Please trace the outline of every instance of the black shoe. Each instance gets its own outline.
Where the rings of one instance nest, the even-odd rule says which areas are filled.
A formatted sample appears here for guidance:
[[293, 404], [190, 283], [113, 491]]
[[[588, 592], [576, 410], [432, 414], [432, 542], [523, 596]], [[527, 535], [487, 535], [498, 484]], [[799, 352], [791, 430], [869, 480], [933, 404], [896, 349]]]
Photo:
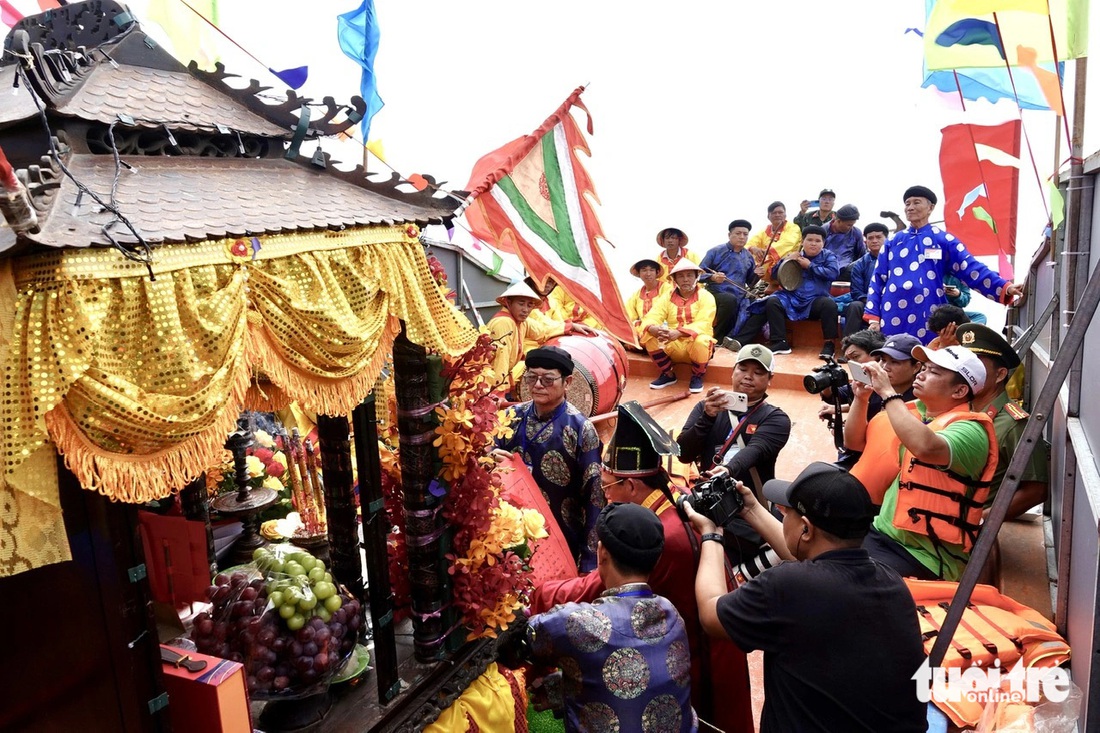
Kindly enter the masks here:
[[773, 342], [769, 345], [769, 349], [772, 351], [773, 355], [783, 355], [792, 353], [792, 349], [788, 342], [783, 340]]
[[736, 353], [740, 351], [742, 347], [741, 343], [737, 340], [730, 337], [725, 337], [720, 346], [734, 353]]
[[826, 341], [818, 355], [823, 358], [835, 356], [835, 343], [832, 341]]

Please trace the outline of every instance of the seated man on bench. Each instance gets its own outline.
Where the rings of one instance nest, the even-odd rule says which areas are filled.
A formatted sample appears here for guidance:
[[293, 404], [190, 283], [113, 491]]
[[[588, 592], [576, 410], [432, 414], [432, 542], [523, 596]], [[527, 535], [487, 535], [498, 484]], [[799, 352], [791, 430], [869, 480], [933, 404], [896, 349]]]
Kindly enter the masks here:
[[801, 251], [789, 253], [773, 268], [773, 278], [788, 262], [795, 261], [801, 268], [801, 282], [793, 289], [783, 289], [768, 297], [749, 304], [750, 313], [734, 338], [737, 343], [729, 345], [732, 350], [757, 338], [766, 322], [770, 330], [769, 349], [775, 354], [788, 354], [792, 352], [786, 335], [787, 321], [820, 320], [825, 343], [820, 353], [823, 357], [835, 355], [838, 332], [838, 308], [830, 293], [831, 284], [838, 277], [839, 269], [836, 254], [824, 249], [825, 231], [820, 227], [811, 225], [804, 229]]
[[677, 382], [672, 363], [688, 362], [693, 366], [689, 388], [690, 392], [697, 393], [703, 390], [703, 379], [714, 348], [713, 325], [716, 309], [714, 296], [697, 284], [702, 268], [683, 256], [672, 269], [671, 276], [676, 288], [665, 297], [659, 298], [641, 321], [641, 343], [662, 373], [649, 385], [653, 389], [662, 389]]

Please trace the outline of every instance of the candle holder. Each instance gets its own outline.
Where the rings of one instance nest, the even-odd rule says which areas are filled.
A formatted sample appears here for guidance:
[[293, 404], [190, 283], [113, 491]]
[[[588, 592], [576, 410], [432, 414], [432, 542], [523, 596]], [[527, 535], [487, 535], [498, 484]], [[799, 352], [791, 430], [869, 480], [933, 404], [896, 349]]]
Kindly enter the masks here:
[[255, 439], [244, 418], [238, 420], [238, 430], [228, 436], [225, 447], [233, 453], [235, 479], [238, 489], [236, 493], [226, 493], [216, 498], [211, 506], [220, 513], [237, 519], [243, 523], [242, 535], [235, 541], [228, 557], [231, 564], [235, 565], [251, 562], [256, 549], [268, 544], [259, 533], [259, 513], [278, 500], [278, 493], [265, 487], [252, 488], [246, 460], [246, 451]]

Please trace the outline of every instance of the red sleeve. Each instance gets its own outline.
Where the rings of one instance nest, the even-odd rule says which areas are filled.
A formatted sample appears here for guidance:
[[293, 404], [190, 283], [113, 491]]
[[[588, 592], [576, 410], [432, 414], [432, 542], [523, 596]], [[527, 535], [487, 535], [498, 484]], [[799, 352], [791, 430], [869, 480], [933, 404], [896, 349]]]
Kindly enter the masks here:
[[590, 602], [596, 599], [605, 589], [597, 571], [592, 571], [584, 575], [569, 579], [548, 581], [541, 584], [533, 590], [529, 607], [531, 615], [545, 612], [557, 605], [569, 602]]

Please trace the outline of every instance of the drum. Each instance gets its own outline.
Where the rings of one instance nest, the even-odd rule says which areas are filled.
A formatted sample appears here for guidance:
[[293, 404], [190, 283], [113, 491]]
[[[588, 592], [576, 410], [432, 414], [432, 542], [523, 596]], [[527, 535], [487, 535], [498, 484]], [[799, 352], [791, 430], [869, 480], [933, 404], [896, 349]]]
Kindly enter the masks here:
[[785, 290], [790, 291], [796, 291], [801, 284], [803, 277], [803, 269], [800, 263], [795, 259], [790, 259], [782, 262], [779, 266], [777, 272], [777, 278], [781, 287]]
[[850, 294], [851, 286], [850, 282], [846, 281], [833, 281], [831, 284], [830, 294], [833, 298]]
[[[618, 403], [624, 391], [627, 378], [627, 360], [625, 350], [619, 342], [601, 333], [594, 337], [574, 335], [561, 336], [549, 339], [545, 345], [555, 345], [567, 351], [575, 361], [574, 377], [565, 398], [583, 414], [591, 416], [612, 411]], [[525, 401], [531, 399], [530, 389], [523, 380], [518, 380], [519, 398]]]

